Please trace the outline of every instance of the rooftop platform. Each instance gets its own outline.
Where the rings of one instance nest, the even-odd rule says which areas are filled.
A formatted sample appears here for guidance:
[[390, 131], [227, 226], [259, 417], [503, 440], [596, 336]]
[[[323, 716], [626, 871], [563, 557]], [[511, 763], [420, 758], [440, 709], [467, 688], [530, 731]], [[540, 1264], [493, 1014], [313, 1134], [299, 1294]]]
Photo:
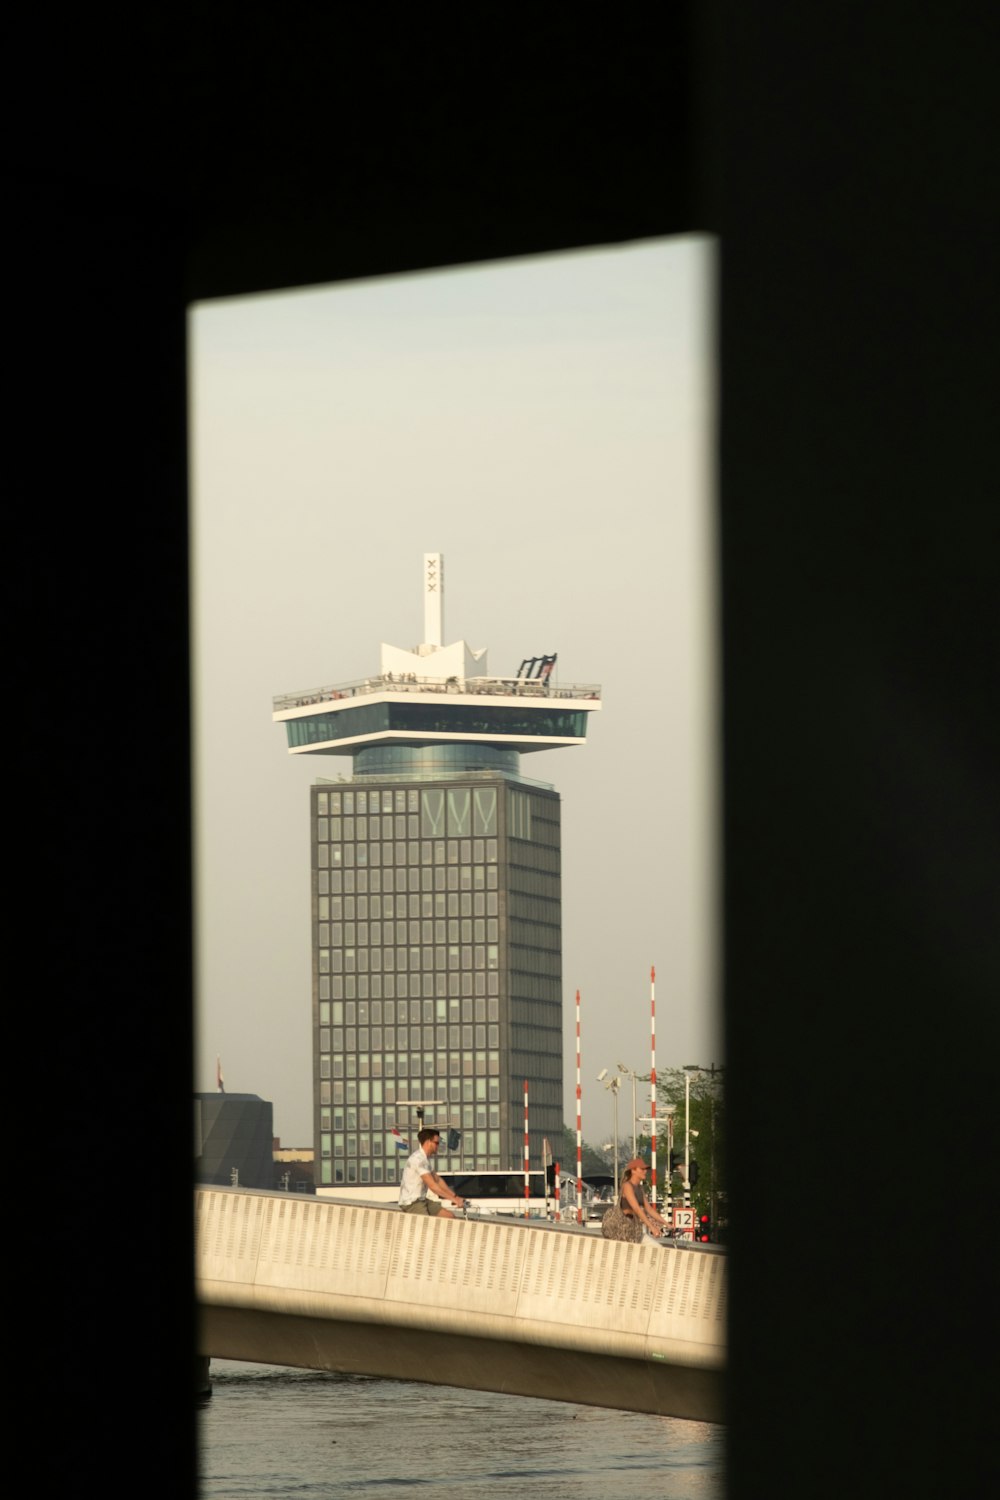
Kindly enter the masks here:
[[354, 755], [370, 747], [395, 743], [417, 747], [445, 743], [477, 744], [523, 753], [585, 742], [587, 715], [601, 707], [600, 688], [592, 684], [559, 684], [547, 679], [401, 675], [388, 672], [373, 677], [279, 696], [273, 702], [273, 721], [286, 724], [289, 753]]
[[411, 675], [407, 677], [387, 673], [350, 682], [309, 689], [275, 697], [273, 703], [275, 721], [285, 720], [318, 704], [346, 706], [344, 701], [366, 695], [398, 696], [404, 703], [409, 695], [420, 694], [451, 697], [506, 697], [521, 701], [525, 699], [565, 699], [578, 700], [592, 708], [600, 706], [601, 688], [592, 684], [552, 684], [550, 680], [528, 679], [513, 677], [470, 677], [466, 678]]

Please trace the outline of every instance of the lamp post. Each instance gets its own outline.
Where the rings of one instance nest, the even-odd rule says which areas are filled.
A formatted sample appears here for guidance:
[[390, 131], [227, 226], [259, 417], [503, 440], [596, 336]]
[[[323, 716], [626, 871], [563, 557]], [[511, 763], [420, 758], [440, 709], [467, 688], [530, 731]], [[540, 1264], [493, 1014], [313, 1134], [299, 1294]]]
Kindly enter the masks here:
[[710, 1138], [711, 1144], [710, 1167], [710, 1191], [709, 1206], [711, 1233], [715, 1234], [716, 1218], [715, 1136], [715, 1090], [714, 1081], [715, 1067], [714, 1062], [711, 1066], [712, 1078], [712, 1086], [710, 1106]]
[[674, 1116], [677, 1107], [673, 1104], [667, 1104], [665, 1108], [667, 1123], [667, 1169], [665, 1174], [666, 1186], [666, 1211], [669, 1220], [672, 1210], [672, 1164], [674, 1133]]
[[700, 1065], [684, 1065], [685, 1083], [685, 1128], [684, 1151], [684, 1207], [690, 1207], [690, 1087], [691, 1073], [698, 1075], [701, 1071]]
[[424, 1117], [426, 1108], [444, 1105], [447, 1101], [440, 1099], [414, 1100], [405, 1099], [396, 1100], [397, 1107], [409, 1107], [414, 1109], [418, 1120], [418, 1130], [424, 1128]]
[[633, 1157], [638, 1155], [636, 1124], [637, 1120], [637, 1107], [636, 1088], [638, 1075], [631, 1069], [619, 1062], [617, 1065], [619, 1072], [631, 1078], [632, 1084], [632, 1099], [633, 1103], [632, 1120], [632, 1153]]
[[[648, 1129], [652, 1140], [658, 1125], [662, 1126], [665, 1130], [667, 1146], [665, 1167], [663, 1176], [664, 1184], [664, 1205], [666, 1215], [669, 1223], [672, 1210], [672, 1170], [671, 1163], [674, 1134], [673, 1126], [675, 1105], [666, 1103], [659, 1118], [650, 1116], [640, 1117], [638, 1122]], [[654, 1204], [655, 1202], [655, 1184], [654, 1186]]]
[[425, 1120], [425, 1110], [432, 1107], [445, 1105], [447, 1101], [440, 1099], [419, 1099], [413, 1100], [404, 1098], [396, 1101], [397, 1108], [413, 1108], [416, 1114], [418, 1123], [418, 1132], [424, 1128]]
[[606, 1088], [611, 1091], [613, 1102], [614, 1167], [614, 1189], [616, 1202], [618, 1197], [619, 1179], [619, 1169], [618, 1096], [622, 1078], [618, 1074], [608, 1079], [608, 1071], [605, 1067], [597, 1076], [597, 1081], [602, 1082]]

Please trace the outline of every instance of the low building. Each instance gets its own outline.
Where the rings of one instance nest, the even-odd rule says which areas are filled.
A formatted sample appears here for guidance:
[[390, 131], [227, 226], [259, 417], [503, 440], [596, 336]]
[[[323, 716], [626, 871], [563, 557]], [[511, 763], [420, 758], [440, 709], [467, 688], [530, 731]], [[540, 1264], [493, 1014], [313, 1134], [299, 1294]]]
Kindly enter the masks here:
[[280, 1138], [275, 1137], [273, 1144], [274, 1187], [279, 1190], [313, 1194], [316, 1190], [314, 1172], [314, 1151], [312, 1147], [282, 1147]]
[[271, 1189], [274, 1185], [274, 1165], [273, 1104], [253, 1094], [232, 1094], [220, 1092], [194, 1094], [194, 1149], [196, 1182], [210, 1185]]

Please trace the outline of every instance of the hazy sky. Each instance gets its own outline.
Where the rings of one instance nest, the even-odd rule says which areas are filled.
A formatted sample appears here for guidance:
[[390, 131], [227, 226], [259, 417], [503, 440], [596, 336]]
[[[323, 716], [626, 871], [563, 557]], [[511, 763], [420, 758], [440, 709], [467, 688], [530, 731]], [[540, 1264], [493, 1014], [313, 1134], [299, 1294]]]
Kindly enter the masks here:
[[[593, 1143], [610, 1138], [611, 1099], [595, 1075], [618, 1065], [650, 1071], [650, 964], [656, 964], [656, 1067], [722, 1061], [717, 922], [718, 752], [713, 483], [713, 245], [700, 237], [683, 238], [198, 305], [190, 314], [197, 1039], [196, 1090], [214, 1090], [218, 1054], [227, 1088], [273, 1101], [275, 1132], [287, 1146], [312, 1144], [309, 795], [312, 780], [349, 772], [349, 760], [288, 755], [284, 728], [271, 722], [274, 695], [376, 674], [381, 641], [411, 649], [423, 639], [423, 553], [441, 551], [445, 562], [444, 639], [487, 648], [490, 675], [514, 674], [523, 658], [557, 651], [557, 680], [601, 684], [603, 701], [583, 746], [522, 756], [523, 774], [554, 784], [562, 797], [565, 1122], [575, 1131], [575, 990], [581, 990], [583, 1133]], [[620, 1103], [620, 1136], [630, 1134], [631, 1084]]]

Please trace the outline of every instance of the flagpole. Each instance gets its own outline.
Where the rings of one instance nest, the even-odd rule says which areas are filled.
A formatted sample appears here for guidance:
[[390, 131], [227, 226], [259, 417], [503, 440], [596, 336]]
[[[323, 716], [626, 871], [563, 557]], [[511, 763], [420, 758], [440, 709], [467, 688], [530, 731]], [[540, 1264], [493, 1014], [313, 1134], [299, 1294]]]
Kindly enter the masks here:
[[650, 983], [651, 997], [651, 1163], [651, 1202], [656, 1206], [657, 1134], [656, 1129], [656, 1077], [655, 1054], [655, 964], [651, 969]]
[[580, 1036], [580, 992], [577, 988], [576, 995], [576, 1098], [577, 1112], [576, 1125], [577, 1147], [577, 1220], [579, 1224], [583, 1223], [582, 1143], [581, 1098], [581, 1059]]
[[528, 1112], [528, 1081], [524, 1079], [524, 1191], [525, 1201], [524, 1216], [529, 1217], [529, 1135]]

